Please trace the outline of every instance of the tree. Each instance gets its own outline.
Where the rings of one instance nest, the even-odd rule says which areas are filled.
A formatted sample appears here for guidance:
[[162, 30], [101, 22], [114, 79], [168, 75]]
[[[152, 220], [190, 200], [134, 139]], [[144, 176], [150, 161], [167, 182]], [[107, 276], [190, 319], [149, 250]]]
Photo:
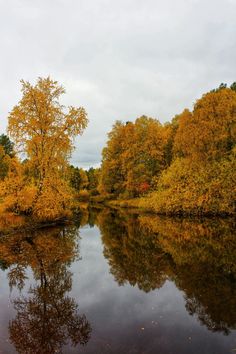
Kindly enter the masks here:
[[87, 188], [89, 183], [88, 178], [86, 171], [81, 168], [79, 169], [81, 180], [81, 187], [79, 188], [84, 189], [86, 189]]
[[9, 116], [9, 120], [8, 131], [15, 144], [17, 151], [22, 152], [27, 156], [27, 162], [25, 167], [31, 172], [31, 179], [26, 182], [34, 185], [35, 191], [31, 211], [34, 215], [41, 218], [48, 217], [54, 218], [62, 215], [67, 203], [71, 198], [69, 186], [66, 180], [66, 176], [69, 158], [73, 149], [73, 140], [77, 135], [82, 134], [88, 122], [85, 110], [81, 107], [79, 108], [71, 107], [66, 111], [64, 106], [60, 104], [59, 99], [61, 95], [65, 93], [64, 87], [49, 78], [39, 78], [37, 82], [34, 86], [29, 83], [22, 80], [22, 98], [18, 104], [14, 107]]
[[233, 82], [230, 87], [231, 90], [236, 91], [236, 82]]
[[186, 110], [179, 116], [179, 126], [175, 137], [174, 148], [181, 156], [187, 156], [204, 161], [219, 159], [227, 155], [234, 146], [236, 142], [236, 93], [234, 90], [222, 87], [221, 89], [206, 94], [195, 103], [193, 112]]
[[150, 187], [154, 176], [159, 176], [165, 166], [164, 151], [164, 147], [167, 142], [167, 138], [162, 125], [158, 120], [145, 116], [141, 116], [135, 120], [134, 125], [133, 138], [126, 140], [127, 150], [129, 150], [128, 144], [130, 146], [131, 154], [124, 159], [124, 164], [127, 170], [127, 188], [131, 196], [137, 196], [147, 191]]
[[14, 151], [13, 149], [14, 145], [10, 140], [8, 136], [4, 134], [1, 134], [0, 137], [0, 180], [3, 180], [6, 176], [8, 172], [9, 168], [9, 159], [14, 157]]
[[107, 146], [103, 148], [102, 155], [102, 162], [100, 179], [98, 189], [100, 193], [119, 193], [124, 191], [123, 185], [124, 179], [124, 174], [121, 167], [121, 154], [123, 150], [123, 146], [122, 142], [123, 140], [123, 136], [124, 124], [120, 121], [116, 121], [111, 131], [108, 135], [108, 139]]
[[3, 134], [1, 134], [0, 137], [0, 144], [3, 148], [5, 152], [5, 154], [11, 156], [9, 157], [13, 157], [14, 155], [14, 145], [12, 141], [11, 143], [11, 141], [7, 135]]
[[0, 147], [0, 180], [4, 179], [4, 178], [7, 174], [8, 168], [8, 164], [6, 160], [6, 156], [4, 148], [1, 144]]
[[164, 149], [167, 142], [168, 135], [158, 120], [144, 116], [141, 116], [133, 122], [122, 123], [118, 121], [113, 127], [112, 131], [108, 135], [109, 138], [106, 146], [103, 151], [103, 158], [102, 162], [100, 184], [99, 189], [106, 192], [118, 194], [122, 194], [129, 197], [137, 196], [148, 191], [151, 185], [153, 177], [159, 175], [165, 166], [165, 153]]
[[219, 88], [204, 95], [195, 104], [192, 112], [186, 109], [179, 115], [175, 119], [175, 131], [171, 138], [172, 142], [171, 150], [172, 160], [170, 166], [163, 171], [157, 182], [156, 191], [141, 205], [159, 213], [176, 214], [231, 214], [235, 213], [235, 207], [236, 193], [235, 184], [236, 174], [235, 157], [236, 149], [235, 145], [236, 141], [236, 92], [222, 84]]
[[81, 178], [80, 169], [78, 167], [74, 167], [72, 164], [69, 169], [69, 178], [71, 187], [77, 191], [79, 191], [81, 188]]
[[88, 182], [88, 189], [94, 191], [96, 191], [98, 185], [100, 170], [99, 168], [95, 168], [91, 167], [87, 172]]

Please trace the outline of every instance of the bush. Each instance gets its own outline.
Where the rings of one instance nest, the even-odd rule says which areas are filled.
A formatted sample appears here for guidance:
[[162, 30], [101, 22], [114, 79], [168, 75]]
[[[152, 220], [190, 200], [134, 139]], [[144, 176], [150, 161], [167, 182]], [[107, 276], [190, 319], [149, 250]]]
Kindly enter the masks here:
[[150, 194], [149, 198], [145, 198], [140, 202], [140, 206], [147, 207], [156, 212], [167, 214], [194, 214], [198, 215], [205, 214], [231, 214], [235, 213], [235, 208], [236, 192], [235, 188], [236, 172], [236, 161], [233, 155], [218, 162], [212, 162], [205, 165], [197, 163], [187, 158], [182, 158], [176, 159], [172, 165], [161, 175], [158, 185], [157, 191]]

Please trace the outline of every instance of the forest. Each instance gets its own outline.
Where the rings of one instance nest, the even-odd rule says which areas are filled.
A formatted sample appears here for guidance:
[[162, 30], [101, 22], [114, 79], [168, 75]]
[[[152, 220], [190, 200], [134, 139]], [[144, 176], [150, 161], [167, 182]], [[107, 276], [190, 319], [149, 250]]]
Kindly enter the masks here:
[[236, 146], [236, 82], [229, 87], [225, 83], [206, 93], [194, 103], [192, 110], [186, 109], [181, 113], [176, 115], [170, 122], [162, 124], [159, 120], [143, 115], [134, 121], [116, 121], [108, 135], [108, 140], [102, 152], [101, 168], [91, 168], [86, 170], [70, 164], [70, 159], [74, 146], [74, 139], [82, 134], [88, 123], [87, 113], [83, 107], [64, 107], [60, 102], [61, 95], [65, 93], [65, 89], [50, 77], [38, 79], [35, 85], [22, 81], [22, 98], [9, 114], [7, 134], [0, 134], [0, 226], [11, 223], [13, 226], [16, 219], [18, 224], [26, 216], [37, 222], [54, 221], [69, 218], [87, 203], [105, 203], [111, 206], [134, 207], [160, 214], [179, 215], [235, 215], [236, 197]]

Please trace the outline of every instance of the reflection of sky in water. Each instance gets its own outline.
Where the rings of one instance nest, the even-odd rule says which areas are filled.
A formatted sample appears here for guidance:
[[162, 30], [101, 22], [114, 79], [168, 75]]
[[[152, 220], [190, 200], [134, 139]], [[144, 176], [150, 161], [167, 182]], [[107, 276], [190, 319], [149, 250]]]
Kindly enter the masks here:
[[[9, 339], [8, 328], [9, 321], [15, 317], [16, 313], [13, 308], [12, 304], [12, 300], [20, 293], [14, 288], [10, 291], [8, 279], [7, 275], [9, 270], [4, 271], [0, 270], [0, 354], [8, 354], [15, 353], [14, 347], [9, 343]], [[27, 269], [27, 274], [28, 281], [26, 281], [26, 285], [22, 291], [22, 295], [25, 295], [30, 285], [30, 281], [34, 282], [32, 273], [30, 269]]]
[[152, 291], [147, 294], [135, 287], [129, 285], [119, 286], [109, 272], [109, 266], [103, 256], [103, 247], [97, 228], [91, 229], [85, 227], [81, 231], [80, 254], [83, 260], [71, 267], [74, 273], [73, 295], [79, 303], [80, 311], [86, 315], [92, 326], [92, 336], [87, 346], [81, 349], [81, 353], [159, 353], [173, 353], [188, 354], [193, 353], [200, 354], [223, 354], [230, 353], [232, 349], [236, 347], [236, 340], [235, 331], [226, 337], [221, 333], [212, 333], [204, 326], [200, 325], [196, 318], [189, 315], [185, 308], [184, 294], [177, 289], [173, 282], [167, 281], [161, 289]]
[[[147, 354], [221, 354], [234, 353], [233, 349], [236, 349], [236, 338], [235, 331], [226, 336], [221, 333], [214, 333], [207, 330], [206, 326], [200, 325], [196, 316], [190, 316], [185, 308], [184, 293], [178, 290], [173, 282], [167, 280], [162, 288], [146, 293], [139, 290], [137, 286], [133, 287], [127, 283], [123, 286], [119, 286], [115, 281], [107, 261], [103, 255], [103, 245], [99, 236], [99, 231], [98, 227], [90, 228], [86, 226], [81, 229], [80, 250], [80, 260], [72, 264], [71, 269], [73, 273], [73, 286], [70, 295], [79, 306], [79, 313], [85, 314], [92, 327], [91, 339], [87, 345], [75, 348], [65, 347], [63, 353], [87, 353], [104, 354], [108, 353], [125, 354], [132, 353]], [[14, 288], [10, 295], [7, 277], [8, 269], [4, 272], [0, 270], [0, 282], [1, 286], [0, 297], [0, 354], [16, 353], [13, 347], [8, 341], [8, 327], [9, 319], [16, 317], [10, 301], [19, 293]], [[22, 293], [26, 293], [29, 286], [28, 281]], [[30, 281], [33, 280], [31, 271], [27, 273]]]

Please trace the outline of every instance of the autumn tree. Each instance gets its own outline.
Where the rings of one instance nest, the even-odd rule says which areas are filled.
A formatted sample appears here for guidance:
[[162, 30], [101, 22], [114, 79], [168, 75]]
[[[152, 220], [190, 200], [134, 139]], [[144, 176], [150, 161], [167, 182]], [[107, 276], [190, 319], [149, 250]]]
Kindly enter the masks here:
[[164, 148], [167, 143], [167, 136], [164, 132], [163, 127], [158, 120], [144, 116], [136, 119], [134, 123], [130, 122], [123, 123], [118, 121], [113, 127], [112, 131], [108, 135], [108, 140], [107, 145], [103, 151], [103, 157], [101, 169], [100, 190], [105, 191], [109, 193], [122, 194], [126, 196], [137, 196], [149, 190], [154, 176], [158, 176], [165, 167], [165, 157]]
[[166, 143], [165, 135], [163, 133], [163, 128], [158, 120], [146, 116], [142, 116], [136, 119], [133, 125], [133, 132], [132, 137], [128, 135], [125, 141], [126, 145], [125, 153], [123, 155], [123, 167], [126, 171], [127, 178], [126, 181], [126, 188], [130, 196], [137, 196], [149, 190], [151, 186], [153, 177], [158, 177], [165, 166], [164, 155], [164, 147]]
[[64, 215], [69, 203], [71, 199], [71, 192], [68, 184], [66, 180], [66, 176], [68, 168], [68, 160], [73, 149], [73, 140], [77, 135], [82, 134], [87, 124], [87, 115], [83, 107], [77, 108], [70, 106], [67, 111], [59, 101], [60, 96], [65, 93], [64, 87], [49, 78], [39, 78], [35, 86], [22, 80], [22, 97], [20, 101], [13, 109], [10, 113], [9, 118], [8, 131], [15, 144], [17, 151], [25, 154], [27, 158], [26, 168], [30, 171], [30, 175], [25, 183], [30, 187], [33, 195], [32, 202], [28, 211], [38, 218], [43, 219], [48, 218], [52, 219]]
[[84, 169], [80, 168], [79, 170], [81, 178], [81, 189], [85, 189], [87, 188], [89, 183], [87, 173]]
[[108, 135], [108, 141], [103, 153], [99, 189], [101, 193], [112, 193], [114, 197], [123, 198], [137, 197], [148, 193], [148, 197], [138, 201], [135, 205], [149, 209], [159, 213], [174, 214], [235, 214], [236, 202], [235, 172], [236, 136], [236, 82], [228, 88], [226, 84], [222, 84], [217, 88], [203, 95], [194, 105], [193, 110], [185, 109], [182, 113], [175, 116], [170, 123], [161, 125], [157, 120], [143, 116], [132, 122], [123, 123], [118, 121]]
[[121, 153], [123, 148], [122, 145], [122, 133], [124, 126], [121, 121], [117, 121], [113, 126], [112, 130], [108, 134], [108, 139], [107, 144], [104, 148], [102, 152], [102, 162], [100, 179], [98, 188], [100, 193], [115, 193], [113, 192], [119, 193], [122, 189], [123, 182], [124, 180], [124, 176], [121, 169]]
[[164, 148], [164, 158], [165, 168], [167, 168], [172, 162], [174, 158], [174, 152], [173, 150], [174, 142], [177, 130], [178, 130], [179, 122], [179, 115], [176, 115], [171, 121], [164, 124], [163, 129], [163, 134], [165, 143]]
[[143, 205], [160, 213], [175, 214], [231, 214], [235, 213], [236, 200], [236, 189], [235, 185], [236, 175], [235, 142], [236, 144], [236, 91], [223, 85], [218, 88], [202, 96], [202, 98], [196, 101], [192, 112], [186, 109], [178, 116], [177, 127], [172, 146], [172, 162], [169, 168], [163, 171], [158, 181], [157, 189]]
[[205, 94], [204, 96], [195, 103], [193, 112], [186, 110], [182, 113], [179, 119], [179, 127], [175, 139], [174, 148], [176, 152], [183, 156], [189, 156], [203, 160], [207, 160], [218, 159], [226, 155], [232, 149], [236, 142], [236, 91], [224, 87], [219, 90]]

